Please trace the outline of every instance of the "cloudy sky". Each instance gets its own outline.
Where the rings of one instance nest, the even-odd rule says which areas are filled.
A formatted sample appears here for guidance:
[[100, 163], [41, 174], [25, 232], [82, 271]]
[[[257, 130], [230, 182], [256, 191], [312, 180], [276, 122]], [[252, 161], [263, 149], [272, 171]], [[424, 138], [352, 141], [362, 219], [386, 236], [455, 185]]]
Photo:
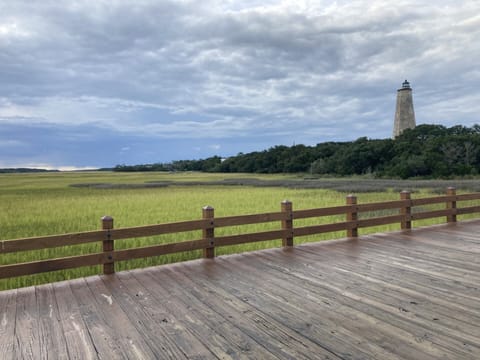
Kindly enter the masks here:
[[351, 0], [347, 1], [191, 0], [0, 0], [0, 167], [109, 167], [118, 164], [133, 164], [204, 158], [213, 155], [227, 156], [269, 148], [275, 145], [314, 144], [319, 142], [353, 140], [359, 137], [386, 138], [392, 134], [396, 90], [406, 78], [412, 84], [417, 123], [470, 126], [480, 122], [480, 2], [476, 0], [447, 1], [443, 0]]

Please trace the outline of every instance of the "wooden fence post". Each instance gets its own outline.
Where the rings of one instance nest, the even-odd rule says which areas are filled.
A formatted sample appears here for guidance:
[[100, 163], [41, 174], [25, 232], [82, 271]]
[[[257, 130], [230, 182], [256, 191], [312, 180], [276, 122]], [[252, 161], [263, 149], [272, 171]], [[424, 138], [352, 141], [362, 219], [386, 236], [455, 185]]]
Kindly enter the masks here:
[[106, 238], [103, 242], [103, 253], [109, 253], [108, 257], [108, 261], [103, 264], [103, 274], [113, 274], [115, 271], [114, 267], [114, 263], [112, 255], [114, 248], [114, 242], [112, 238], [111, 239], [111, 234], [110, 230], [113, 229], [113, 218], [110, 216], [103, 216], [101, 219], [102, 225], [102, 229], [106, 231]]
[[214, 239], [214, 208], [210, 206], [205, 206], [202, 210], [202, 219], [210, 219], [210, 226], [203, 230], [203, 239], [209, 240], [209, 246], [203, 249], [203, 258], [214, 258], [215, 254]]
[[[452, 209], [453, 212], [457, 211], [456, 210], [456, 200], [452, 200], [454, 201], [447, 201], [446, 206], [447, 209]], [[456, 195], [456, 191], [455, 187], [448, 187], [446, 193], [447, 196], [454, 196]], [[453, 223], [457, 221], [457, 217], [456, 214], [450, 214], [452, 215], [447, 215], [447, 222], [449, 223]]]
[[[355, 223], [358, 219], [358, 215], [357, 211], [356, 206], [354, 206], [352, 210], [347, 212], [346, 215], [346, 220], [349, 221], [355, 221]], [[347, 229], [347, 237], [358, 237], [358, 228], [356, 224], [353, 228], [351, 228]], [[355, 195], [351, 194], [346, 197], [346, 203], [347, 205], [356, 205], [357, 203], [357, 198]]]
[[292, 202], [288, 200], [284, 200], [281, 204], [281, 211], [287, 214], [285, 220], [282, 220], [281, 224], [282, 230], [286, 230], [287, 234], [282, 238], [282, 246], [285, 247], [289, 247], [293, 246], [293, 223]]
[[411, 193], [405, 190], [400, 193], [400, 199], [402, 200], [406, 200], [408, 204], [404, 206], [400, 209], [401, 215], [403, 215], [403, 218], [401, 222], [401, 228], [402, 230], [406, 230], [411, 229]]

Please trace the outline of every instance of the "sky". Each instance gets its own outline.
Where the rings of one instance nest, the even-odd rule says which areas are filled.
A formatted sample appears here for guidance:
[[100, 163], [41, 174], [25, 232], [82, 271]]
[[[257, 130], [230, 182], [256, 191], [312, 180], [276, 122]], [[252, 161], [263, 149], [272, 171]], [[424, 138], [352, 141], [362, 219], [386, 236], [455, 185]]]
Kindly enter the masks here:
[[392, 137], [397, 88], [408, 78], [412, 87], [417, 124], [472, 125], [480, 122], [480, 2], [476, 0], [395, 0], [306, 1], [232, 0], [172, 0], [0, 0], [0, 167], [33, 167], [63, 169], [110, 167], [120, 164], [142, 164], [204, 158], [216, 155], [223, 157], [267, 149], [276, 145], [315, 144], [327, 141], [348, 141], [363, 137], [375, 139]]

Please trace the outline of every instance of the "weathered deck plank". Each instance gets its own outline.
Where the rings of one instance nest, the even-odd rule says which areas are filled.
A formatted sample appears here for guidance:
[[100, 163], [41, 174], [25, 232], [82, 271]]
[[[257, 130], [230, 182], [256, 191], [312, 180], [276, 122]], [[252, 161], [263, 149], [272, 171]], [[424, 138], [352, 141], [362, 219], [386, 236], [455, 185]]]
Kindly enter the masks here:
[[241, 331], [236, 327], [234, 323], [223, 317], [212, 308], [201, 302], [197, 297], [198, 289], [194, 287], [185, 287], [183, 276], [180, 274], [175, 274], [171, 277], [165, 274], [167, 269], [163, 269], [159, 271], [138, 274], [138, 277], [141, 282], [152, 280], [157, 283], [155, 289], [161, 291], [159, 295], [164, 299], [164, 303], [171, 313], [181, 315], [178, 319], [184, 325], [191, 329], [197, 338], [219, 358], [232, 357], [246, 359], [254, 357], [262, 359], [275, 359], [275, 356], [252, 338]]
[[29, 287], [27, 288], [18, 289], [17, 293], [16, 302], [15, 334], [14, 345], [15, 357], [25, 359], [35, 359], [40, 353], [40, 348], [38, 326], [38, 315], [35, 291], [35, 287]]
[[[288, 301], [287, 306], [293, 306], [296, 313], [300, 313], [302, 319], [308, 318], [311, 323], [320, 325], [322, 329], [332, 329], [334, 335], [342, 339], [348, 339], [348, 344], [343, 344], [342, 348], [351, 350], [339, 355], [345, 358], [395, 358], [395, 352], [403, 348], [402, 352], [404, 357], [408, 348], [412, 355], [422, 353], [424, 349], [415, 348], [414, 336], [406, 332], [402, 333], [401, 328], [396, 327], [385, 321], [379, 322], [378, 318], [381, 308], [371, 313], [366, 312], [361, 305], [367, 303], [371, 307], [377, 305], [373, 299], [357, 294], [335, 278], [331, 283], [331, 272], [327, 283], [323, 278], [316, 277], [317, 273], [310, 270], [302, 274], [296, 271], [293, 266], [289, 266], [290, 271], [282, 277], [263, 266], [264, 262], [259, 262], [261, 268], [252, 264], [257, 272], [265, 274], [265, 279], [259, 278], [259, 284], [268, 278], [270, 282], [263, 290], [267, 297], [289, 295], [284, 299]], [[239, 260], [236, 265], [243, 271], [247, 271], [248, 264], [244, 264]], [[425, 352], [422, 357], [434, 359], [438, 355]], [[321, 341], [325, 336], [316, 337]], [[251, 272], [252, 277], [257, 276]], [[256, 292], [255, 297], [260, 296]], [[297, 285], [300, 281], [302, 285]], [[340, 287], [337, 283], [341, 283]]]
[[59, 320], [59, 314], [53, 287], [50, 283], [46, 285], [36, 288], [36, 294], [38, 309], [38, 320], [39, 324], [38, 333], [40, 348], [40, 358], [48, 358], [51, 349], [56, 349], [56, 357], [59, 359], [68, 359], [69, 357], [66, 342], [61, 324]]
[[[433, 311], [431, 319], [427, 317], [422, 313], [416, 313], [408, 308], [417, 308], [418, 302], [402, 295], [398, 299], [391, 295], [391, 291], [388, 287], [388, 282], [379, 281], [372, 283], [370, 280], [370, 270], [367, 269], [369, 275], [362, 274], [362, 269], [355, 269], [355, 271], [349, 271], [342, 276], [338, 276], [342, 268], [335, 265], [333, 269], [337, 275], [336, 282], [341, 285], [332, 285], [329, 274], [328, 284], [324, 284], [324, 278], [318, 278], [317, 287], [311, 289], [312, 294], [318, 292], [318, 288], [326, 287], [332, 289], [333, 293], [326, 299], [335, 299], [335, 292], [342, 295], [341, 299], [343, 303], [359, 311], [367, 313], [376, 318], [410, 332], [414, 332], [418, 338], [418, 331], [434, 327], [440, 337], [446, 334], [441, 344], [450, 346], [450, 342], [456, 343], [454, 346], [460, 345], [459, 341], [455, 340], [456, 330], [452, 328], [443, 329], [440, 322], [448, 323], [444, 316], [440, 316]], [[478, 337], [470, 335], [470, 331], [478, 332], [478, 328], [467, 323], [463, 323], [462, 328], [465, 332], [458, 335], [459, 339], [468, 339], [472, 342], [478, 344]], [[315, 275], [311, 273], [307, 270], [303, 272], [295, 269], [295, 276], [306, 281], [315, 281]], [[395, 337], [398, 332], [394, 330], [391, 336]], [[404, 319], [408, 320], [407, 326], [404, 326]], [[371, 307], [375, 307], [375, 311], [370, 311]], [[457, 319], [454, 323], [458, 325], [459, 321]], [[432, 325], [432, 318], [435, 323], [435, 326]], [[318, 264], [315, 269], [321, 268]], [[291, 264], [290, 269], [295, 268]], [[325, 267], [327, 273], [330, 270]], [[359, 275], [363, 275], [363, 278], [359, 278]], [[428, 308], [432, 307], [430, 302]], [[415, 348], [411, 343], [410, 347]], [[301, 287], [306, 287], [303, 283]], [[443, 330], [442, 334], [438, 330]], [[326, 293], [322, 290], [322, 294]]]
[[14, 345], [15, 337], [16, 302], [17, 290], [9, 290], [1, 293], [0, 310], [0, 353], [6, 360], [15, 359]]
[[217, 311], [223, 314], [234, 322], [234, 324], [251, 337], [255, 338], [279, 358], [306, 359], [311, 358], [312, 354], [322, 355], [327, 359], [335, 359], [339, 358], [328, 350], [302, 336], [287, 326], [267, 315], [260, 309], [255, 307], [243, 298], [239, 298], [233, 295], [227, 287], [220, 287], [213, 283], [209, 276], [199, 276], [192, 274], [185, 268], [169, 269], [171, 273], [176, 272], [181, 272], [189, 279], [185, 282], [191, 286], [199, 286], [212, 295], [201, 299]]
[[70, 286], [70, 282], [65, 281], [52, 284], [55, 294], [56, 304], [58, 308], [58, 320], [62, 329], [63, 334], [70, 359], [80, 359], [91, 360], [97, 358], [97, 350], [92, 340], [90, 332], [83, 320], [83, 315]]
[[[157, 358], [180, 359], [184, 358], [193, 359], [210, 358], [212, 354], [188, 329], [178, 322], [169, 310], [164, 305], [164, 299], [161, 297], [155, 297], [150, 290], [154, 284], [149, 282], [144, 286], [128, 272], [120, 273], [115, 277], [103, 278], [104, 282], [132, 322], [135, 323], [139, 332], [151, 346]], [[158, 341], [159, 337], [163, 341]]]
[[328, 242], [301, 245], [288, 249], [275, 249], [188, 262], [0, 292], [0, 350], [2, 359], [30, 358], [79, 359], [216, 359], [466, 359], [478, 359], [480, 349], [480, 220], [400, 232], [376, 234]]

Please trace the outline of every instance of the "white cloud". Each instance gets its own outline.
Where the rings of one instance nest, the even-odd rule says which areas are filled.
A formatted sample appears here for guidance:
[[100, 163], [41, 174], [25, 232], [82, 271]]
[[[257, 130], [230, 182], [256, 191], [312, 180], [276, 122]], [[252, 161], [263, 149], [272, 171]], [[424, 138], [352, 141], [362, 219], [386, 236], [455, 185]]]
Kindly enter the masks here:
[[210, 149], [215, 150], [219, 150], [221, 149], [221, 145], [217, 144], [213, 144], [209, 146]]

